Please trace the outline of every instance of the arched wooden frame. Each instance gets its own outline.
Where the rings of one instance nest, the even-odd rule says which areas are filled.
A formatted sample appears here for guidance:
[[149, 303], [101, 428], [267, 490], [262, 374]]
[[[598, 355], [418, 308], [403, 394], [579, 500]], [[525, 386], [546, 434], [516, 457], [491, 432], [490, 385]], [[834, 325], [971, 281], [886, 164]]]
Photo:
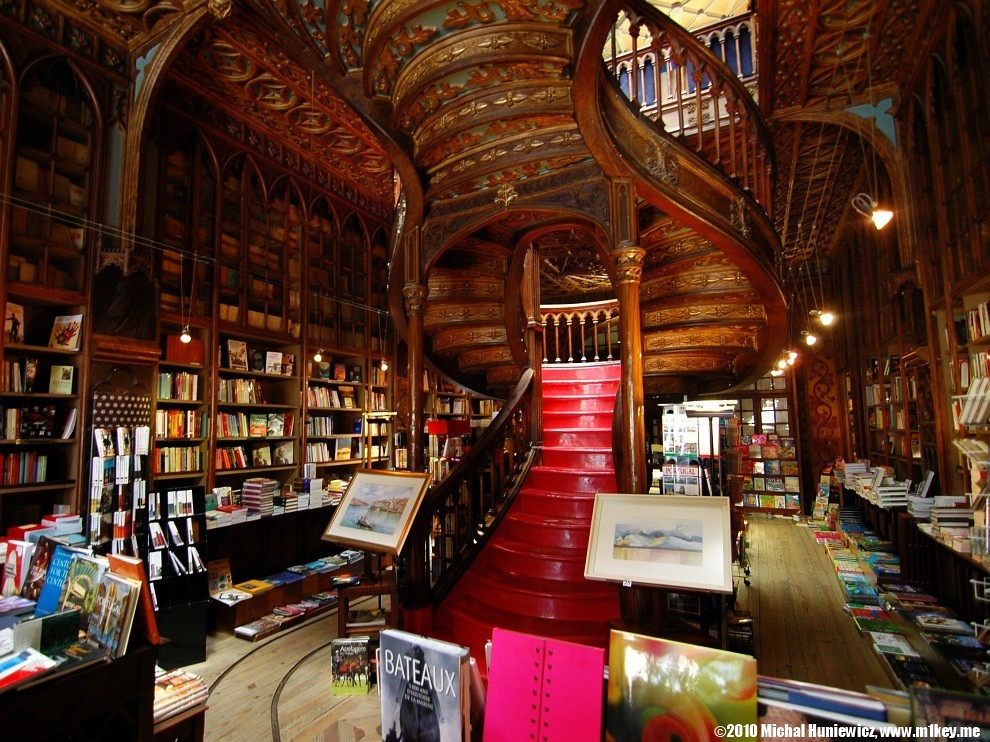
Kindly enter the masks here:
[[[197, 254], [197, 260], [200, 255], [209, 262], [213, 275], [211, 295], [208, 300], [209, 311], [203, 315], [194, 311], [193, 301], [190, 305], [190, 309], [186, 314], [187, 318], [200, 317], [212, 320], [213, 307], [216, 302], [215, 294], [217, 278], [215, 246], [218, 242], [220, 233], [220, 209], [222, 182], [220, 176], [220, 163], [218, 155], [212, 143], [194, 124], [188, 123], [179, 127], [167, 137], [162, 146], [159, 164], [159, 183], [165, 182], [165, 173], [169, 156], [183, 145], [183, 138], [190, 138], [192, 145], [191, 157], [193, 161], [192, 168], [196, 167], [195, 160], [198, 154], [202, 156], [202, 164], [214, 181], [214, 196], [212, 206], [213, 232], [202, 246], [194, 244], [190, 246]], [[156, 232], [159, 242], [163, 241], [162, 237], [165, 233], [165, 216], [161, 194], [159, 194], [158, 221]], [[195, 270], [191, 270], [186, 274], [191, 285], [195, 278]], [[194, 193], [194, 182], [189, 182], [190, 193]], [[195, 230], [197, 225], [188, 223], [189, 230]], [[162, 252], [166, 249], [161, 245], [158, 252]]]
[[[343, 292], [341, 286], [337, 287], [337, 295], [343, 298], [359, 304], [368, 302], [370, 290], [370, 270], [369, 266], [370, 248], [369, 236], [367, 226], [358, 213], [352, 211], [343, 218], [338, 241], [338, 257], [341, 267], [345, 262], [343, 252], [350, 248], [357, 248], [362, 258], [363, 293], [359, 295], [355, 290], [357, 283], [352, 280], [349, 296], [342, 296]], [[342, 346], [368, 348], [368, 331], [370, 327], [367, 310], [363, 311], [364, 333], [363, 345], [350, 344], [346, 342], [344, 332], [345, 317], [352, 311], [356, 311], [357, 307], [350, 307], [347, 312], [341, 307], [340, 341]], [[355, 244], [348, 246], [348, 238], [352, 235], [356, 236]]]
[[[319, 232], [324, 251], [320, 258], [321, 262], [318, 270], [325, 271], [329, 281], [328, 285], [313, 286], [313, 265], [311, 261], [307, 268], [309, 303], [307, 310], [307, 318], [311, 325], [319, 328], [316, 338], [311, 331], [306, 335], [310, 342], [325, 347], [335, 347], [338, 341], [337, 330], [337, 306], [332, 297], [337, 294], [336, 272], [339, 256], [340, 225], [339, 216], [333, 201], [323, 194], [311, 202], [308, 212], [309, 216], [307, 224], [307, 260], [312, 261], [313, 256], [309, 249], [309, 244], [313, 239], [315, 232]], [[315, 229], [314, 222], [317, 218], [321, 226], [319, 230]], [[329, 240], [329, 245], [322, 241], [325, 235]], [[328, 227], [328, 231], [323, 230], [324, 224]]]

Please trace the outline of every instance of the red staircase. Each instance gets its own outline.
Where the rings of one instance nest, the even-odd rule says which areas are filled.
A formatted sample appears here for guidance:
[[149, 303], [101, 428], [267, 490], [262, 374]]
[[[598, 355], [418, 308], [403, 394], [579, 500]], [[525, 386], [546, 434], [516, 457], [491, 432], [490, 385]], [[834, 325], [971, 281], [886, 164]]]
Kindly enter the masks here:
[[595, 492], [616, 492], [611, 439], [613, 409], [620, 373], [618, 363], [553, 366], [543, 367], [544, 450], [541, 464], [532, 468], [520, 492], [498, 530], [437, 612], [437, 625], [444, 639], [469, 647], [476, 658], [484, 658], [483, 648], [495, 626], [605, 647], [609, 622], [619, 617], [617, 590], [613, 585], [584, 579], [583, 573]]

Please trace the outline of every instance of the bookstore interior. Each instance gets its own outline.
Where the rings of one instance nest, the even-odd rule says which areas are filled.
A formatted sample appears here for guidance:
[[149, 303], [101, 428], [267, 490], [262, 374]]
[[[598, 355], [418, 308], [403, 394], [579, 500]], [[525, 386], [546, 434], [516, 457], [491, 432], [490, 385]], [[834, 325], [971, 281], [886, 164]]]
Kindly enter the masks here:
[[629, 741], [862, 737], [986, 738], [990, 733], [990, 2], [986, 0], [180, 0], [3, 0], [0, 4], [0, 637], [0, 727], [22, 739], [378, 739], [397, 742]]

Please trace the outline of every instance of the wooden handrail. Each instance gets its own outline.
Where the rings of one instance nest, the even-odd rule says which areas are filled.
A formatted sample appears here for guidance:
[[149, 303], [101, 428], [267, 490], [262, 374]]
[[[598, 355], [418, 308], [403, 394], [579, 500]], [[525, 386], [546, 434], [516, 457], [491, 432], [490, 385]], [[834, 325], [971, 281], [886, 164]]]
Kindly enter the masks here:
[[[772, 217], [772, 192], [771, 173], [774, 163], [774, 149], [769, 130], [758, 106], [745, 84], [729, 66], [693, 35], [645, 0], [626, 0], [613, 29], [613, 36], [621, 23], [628, 21], [638, 37], [639, 29], [645, 28], [652, 39], [649, 45], [641, 49], [634, 46], [631, 79], [637, 80], [640, 60], [647, 55], [654, 57], [657, 102], [655, 110], [644, 112], [635, 88], [622, 92], [631, 107], [653, 121], [665, 131], [696, 151], [751, 193], [767, 214]], [[677, 65], [671, 106], [663, 106], [661, 62], [668, 60]], [[616, 55], [604, 63], [614, 77], [618, 76], [620, 55]]]
[[528, 419], [534, 369], [526, 368], [509, 399], [465, 457], [437, 484], [428, 491], [413, 523], [410, 539], [423, 539], [426, 543], [427, 566], [423, 573], [428, 575], [429, 585], [407, 586], [399, 592], [406, 595], [428, 595], [434, 607], [439, 604], [474, 560], [515, 497], [532, 463], [535, 452], [529, 438]]

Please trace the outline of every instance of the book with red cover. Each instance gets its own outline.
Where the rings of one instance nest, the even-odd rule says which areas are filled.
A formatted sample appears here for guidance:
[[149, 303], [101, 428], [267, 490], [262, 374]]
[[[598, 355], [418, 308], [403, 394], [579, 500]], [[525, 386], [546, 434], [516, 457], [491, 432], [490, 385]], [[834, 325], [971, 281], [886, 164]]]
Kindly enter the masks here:
[[488, 742], [512, 742], [529, 738], [529, 732], [537, 734], [534, 738], [551, 742], [598, 742], [601, 738], [605, 649], [592, 647], [495, 628], [493, 634], [488, 693], [485, 712], [484, 739]]
[[158, 631], [153, 599], [151, 595], [143, 561], [134, 557], [118, 554], [109, 554], [108, 559], [111, 572], [139, 581], [141, 586], [138, 609], [143, 634], [149, 643], [157, 646], [160, 642], [160, 636]]

